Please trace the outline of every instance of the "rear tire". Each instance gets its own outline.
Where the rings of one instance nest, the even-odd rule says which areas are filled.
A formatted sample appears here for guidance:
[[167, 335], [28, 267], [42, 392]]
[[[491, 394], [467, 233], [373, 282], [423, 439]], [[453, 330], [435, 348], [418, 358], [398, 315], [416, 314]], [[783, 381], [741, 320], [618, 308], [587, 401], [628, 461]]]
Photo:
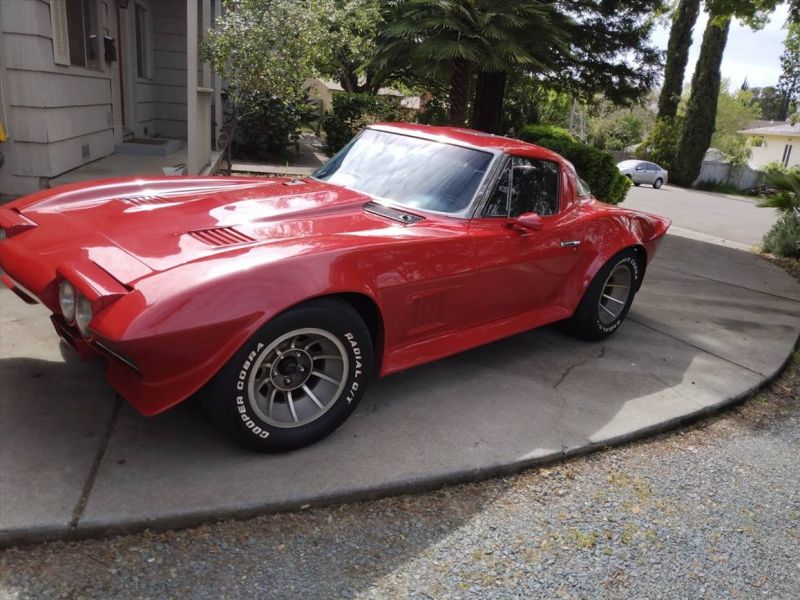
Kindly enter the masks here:
[[346, 302], [336, 299], [319, 299], [297, 306], [277, 316], [256, 332], [198, 395], [211, 418], [242, 446], [262, 452], [283, 452], [307, 446], [324, 438], [340, 426], [355, 409], [366, 389], [372, 374], [372, 343], [369, 331], [357, 312]]
[[567, 331], [578, 337], [590, 341], [597, 341], [605, 338], [614, 333], [624, 320], [629, 310], [641, 282], [642, 270], [636, 252], [631, 249], [625, 249], [610, 260], [598, 271], [586, 291], [574, 315], [566, 323]]
[[655, 180], [653, 184], [653, 188], [658, 189], [660, 189], [661, 188], [663, 184], [663, 180], [660, 178], [659, 178]]

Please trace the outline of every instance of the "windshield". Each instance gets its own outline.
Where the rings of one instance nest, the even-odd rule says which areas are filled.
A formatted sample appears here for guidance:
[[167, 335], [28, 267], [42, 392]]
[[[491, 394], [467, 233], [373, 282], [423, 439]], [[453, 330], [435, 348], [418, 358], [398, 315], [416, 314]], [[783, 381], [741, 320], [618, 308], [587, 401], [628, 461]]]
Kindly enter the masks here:
[[405, 206], [446, 213], [458, 213], [469, 205], [493, 158], [491, 153], [414, 137], [368, 129], [352, 141], [314, 174], [314, 178], [350, 188], [375, 197], [393, 201]]

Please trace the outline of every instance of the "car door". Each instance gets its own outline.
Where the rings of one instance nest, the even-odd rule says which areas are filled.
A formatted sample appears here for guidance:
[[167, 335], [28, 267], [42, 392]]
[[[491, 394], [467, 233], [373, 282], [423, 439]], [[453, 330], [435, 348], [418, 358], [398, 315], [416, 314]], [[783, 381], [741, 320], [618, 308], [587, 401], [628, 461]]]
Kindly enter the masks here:
[[[565, 292], [565, 283], [579, 271], [592, 245], [584, 236], [585, 227], [575, 203], [568, 200], [575, 197], [574, 184], [562, 166], [552, 161], [510, 156], [486, 203], [471, 221], [469, 231], [475, 239], [476, 255], [480, 269], [481, 293], [477, 304], [489, 321], [545, 307], [561, 306], [570, 309], [569, 294]], [[541, 229], [533, 231], [514, 225], [514, 217], [531, 212], [541, 216]]]

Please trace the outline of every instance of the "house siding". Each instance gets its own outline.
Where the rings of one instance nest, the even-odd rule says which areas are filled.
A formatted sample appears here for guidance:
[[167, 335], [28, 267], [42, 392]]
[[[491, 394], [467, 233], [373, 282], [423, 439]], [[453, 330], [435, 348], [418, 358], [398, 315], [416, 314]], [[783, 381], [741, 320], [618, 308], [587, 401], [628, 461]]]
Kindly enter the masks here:
[[[48, 179], [84, 164], [113, 153], [115, 136], [121, 136], [120, 116], [115, 113], [112, 97], [118, 84], [118, 64], [109, 65], [101, 60], [101, 70], [58, 65], [54, 62], [49, 1], [43, 0], [2, 0], [0, 4], [0, 41], [2, 52], [0, 59], [0, 75], [4, 98], [3, 112], [10, 142], [0, 145], [7, 161], [0, 171], [0, 193], [11, 194], [29, 193], [45, 185]], [[99, 36], [108, 35], [116, 36], [116, 6], [109, 0], [98, 0], [97, 23]]]
[[762, 146], [751, 147], [751, 156], [748, 162], [752, 168], [761, 168], [772, 162], [781, 162], [783, 157], [784, 150], [786, 145], [792, 145], [792, 151], [788, 163], [789, 167], [800, 165], [800, 137], [777, 136], [766, 135], [758, 137], [763, 137]]
[[[135, 132], [137, 136], [157, 136], [182, 139], [187, 138], [187, 100], [186, 83], [187, 79], [186, 36], [186, 3], [180, 0], [161, 0], [157, 2], [145, 0], [134, 0], [151, 12], [152, 30], [151, 28], [152, 42], [151, 55], [153, 70], [149, 79], [138, 78], [136, 84], [136, 123]], [[133, 59], [136, 53], [131, 53]], [[131, 36], [135, 35], [131, 29]]]

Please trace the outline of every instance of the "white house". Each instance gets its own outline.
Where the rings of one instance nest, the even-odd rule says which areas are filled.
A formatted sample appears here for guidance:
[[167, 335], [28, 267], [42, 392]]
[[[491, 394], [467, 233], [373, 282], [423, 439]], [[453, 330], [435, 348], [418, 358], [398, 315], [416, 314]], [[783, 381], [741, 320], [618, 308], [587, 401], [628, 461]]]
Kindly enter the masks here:
[[185, 141], [186, 163], [189, 174], [200, 173], [209, 164], [216, 135], [211, 123], [221, 123], [219, 90], [208, 65], [198, 62], [198, 43], [221, 11], [221, 0], [0, 0], [0, 122], [8, 137], [0, 146], [5, 162], [0, 169], [0, 194], [25, 194], [47, 186], [52, 178], [113, 153], [147, 154], [151, 150], [163, 153]]
[[748, 162], [751, 167], [758, 169], [772, 162], [776, 162], [788, 167], [800, 165], [800, 147], [794, 148], [800, 145], [800, 125], [794, 125], [787, 123], [778, 124], [752, 128], [739, 131], [739, 133], [749, 136], [751, 143], [751, 156]]

